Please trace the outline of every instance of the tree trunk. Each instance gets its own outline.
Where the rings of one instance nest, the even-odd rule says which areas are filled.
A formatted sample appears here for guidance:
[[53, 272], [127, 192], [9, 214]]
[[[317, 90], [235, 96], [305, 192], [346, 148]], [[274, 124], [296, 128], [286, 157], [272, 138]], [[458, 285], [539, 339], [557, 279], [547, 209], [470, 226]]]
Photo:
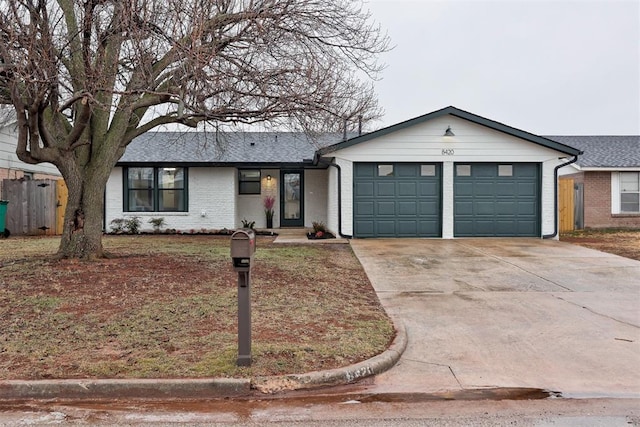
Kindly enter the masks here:
[[63, 173], [69, 191], [69, 195], [65, 215], [65, 220], [61, 242], [58, 251], [58, 256], [64, 258], [77, 258], [87, 260], [101, 258], [105, 256], [102, 244], [104, 205], [104, 191], [107, 180], [104, 173], [86, 172], [82, 176], [67, 176]]

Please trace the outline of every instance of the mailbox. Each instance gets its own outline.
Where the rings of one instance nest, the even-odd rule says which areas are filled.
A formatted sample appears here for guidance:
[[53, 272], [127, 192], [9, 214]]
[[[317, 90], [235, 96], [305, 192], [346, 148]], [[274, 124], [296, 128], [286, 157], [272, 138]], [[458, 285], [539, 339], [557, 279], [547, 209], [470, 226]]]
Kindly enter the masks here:
[[255, 252], [255, 234], [253, 230], [249, 229], [235, 231], [231, 237], [231, 255], [234, 269], [239, 272], [248, 271], [251, 269], [252, 260]]

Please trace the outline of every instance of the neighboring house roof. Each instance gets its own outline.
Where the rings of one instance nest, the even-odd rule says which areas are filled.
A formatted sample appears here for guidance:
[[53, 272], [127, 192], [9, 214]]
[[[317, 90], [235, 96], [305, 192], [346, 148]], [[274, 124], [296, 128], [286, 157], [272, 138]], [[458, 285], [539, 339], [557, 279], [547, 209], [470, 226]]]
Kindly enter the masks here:
[[288, 132], [230, 132], [226, 133], [204, 132], [148, 132], [134, 139], [126, 149], [125, 153], [118, 163], [123, 164], [146, 163], [183, 163], [217, 165], [232, 164], [274, 164], [272, 165], [311, 163], [317, 150], [342, 139], [343, 135], [339, 133], [324, 134], [311, 137], [304, 133]]
[[569, 155], [577, 155], [581, 154], [580, 150], [574, 148], [559, 142], [555, 141], [523, 131], [451, 106], [445, 108], [366, 134], [361, 135], [319, 150], [319, 155], [325, 155], [338, 150], [345, 148], [421, 123], [446, 115], [450, 115], [467, 120], [480, 125], [520, 138], [545, 147], [550, 148]]
[[588, 168], [627, 168], [631, 167], [635, 168], [640, 167], [640, 136], [548, 136], [547, 138], [575, 147], [583, 151], [584, 154], [579, 157], [576, 166], [581, 169]]

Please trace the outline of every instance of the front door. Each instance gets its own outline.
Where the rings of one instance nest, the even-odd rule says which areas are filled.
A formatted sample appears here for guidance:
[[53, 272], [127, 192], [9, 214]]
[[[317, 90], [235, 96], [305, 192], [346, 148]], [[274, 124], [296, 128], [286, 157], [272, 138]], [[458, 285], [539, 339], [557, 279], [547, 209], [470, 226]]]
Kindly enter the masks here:
[[303, 183], [303, 171], [281, 171], [281, 185], [280, 192], [281, 196], [280, 227], [304, 227], [304, 219], [303, 214], [304, 210], [303, 201], [304, 190]]

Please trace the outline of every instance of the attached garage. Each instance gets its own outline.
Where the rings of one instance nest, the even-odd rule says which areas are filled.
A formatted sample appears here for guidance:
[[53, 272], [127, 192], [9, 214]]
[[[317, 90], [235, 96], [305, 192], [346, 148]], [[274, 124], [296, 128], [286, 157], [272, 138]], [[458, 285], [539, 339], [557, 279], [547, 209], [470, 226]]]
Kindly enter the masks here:
[[441, 166], [436, 163], [355, 163], [354, 168], [354, 236], [362, 238], [371, 237], [441, 237]]
[[328, 199], [328, 227], [343, 236], [359, 238], [394, 237], [521, 237], [558, 238], [557, 179], [558, 170], [575, 161], [581, 152], [574, 148], [453, 107], [443, 109], [326, 147], [318, 151], [318, 160], [330, 165]]
[[533, 237], [540, 236], [540, 168], [538, 163], [455, 163], [454, 176], [454, 237]]

